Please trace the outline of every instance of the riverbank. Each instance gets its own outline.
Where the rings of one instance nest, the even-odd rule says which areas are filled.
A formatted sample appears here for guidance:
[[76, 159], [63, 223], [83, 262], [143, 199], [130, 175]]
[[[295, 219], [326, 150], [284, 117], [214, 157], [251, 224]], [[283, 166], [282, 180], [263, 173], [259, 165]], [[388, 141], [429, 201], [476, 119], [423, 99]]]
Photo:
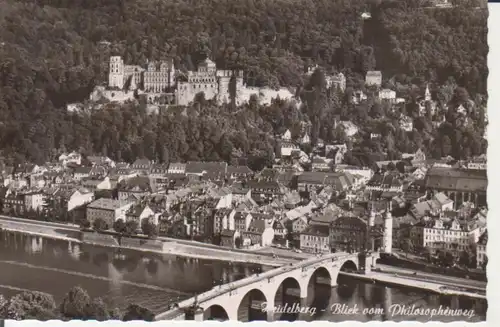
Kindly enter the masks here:
[[207, 260], [227, 261], [241, 263], [249, 263], [275, 267], [284, 265], [297, 261], [293, 259], [275, 258], [262, 254], [258, 254], [242, 251], [234, 252], [229, 249], [221, 248], [211, 245], [204, 246], [204, 243], [194, 244], [189, 244], [189, 241], [159, 238], [153, 242], [161, 242], [163, 246], [157, 246], [156, 249], [147, 247], [146, 243], [141, 246], [137, 241], [135, 246], [126, 241], [120, 245], [116, 242], [112, 242], [109, 235], [93, 233], [95, 237], [91, 238], [82, 236], [84, 235], [80, 230], [76, 230], [74, 226], [69, 226], [66, 230], [62, 224], [42, 224], [36, 221], [22, 220], [18, 218], [12, 219], [7, 219], [0, 217], [0, 227], [4, 230], [48, 238], [57, 239], [85, 244], [104, 246], [114, 248], [124, 248], [139, 251], [170, 255], [175, 256]]
[[372, 272], [368, 274], [363, 274], [340, 272], [340, 274], [352, 277], [353, 278], [365, 281], [377, 282], [385, 284], [419, 289], [445, 295], [459, 295], [481, 299], [487, 299], [485, 295], [460, 289], [443, 284], [404, 277], [396, 276], [382, 273]]

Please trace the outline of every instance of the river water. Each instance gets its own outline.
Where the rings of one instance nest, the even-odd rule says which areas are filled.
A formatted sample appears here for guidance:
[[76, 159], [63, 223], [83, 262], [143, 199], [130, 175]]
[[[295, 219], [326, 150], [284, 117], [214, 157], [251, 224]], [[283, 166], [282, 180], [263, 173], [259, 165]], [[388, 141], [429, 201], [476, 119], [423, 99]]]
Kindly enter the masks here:
[[[130, 303], [137, 303], [158, 313], [166, 309], [170, 304], [208, 290], [216, 285], [233, 281], [271, 268], [250, 264], [232, 264], [227, 262], [200, 260], [129, 250], [120, 250], [28, 235], [15, 232], [1, 231], [0, 236], [0, 293], [8, 297], [25, 290], [35, 290], [52, 294], [57, 302], [61, 301], [70, 288], [78, 285], [87, 290], [91, 296], [100, 297], [111, 307], [124, 308]], [[432, 319], [443, 321], [468, 320], [466, 321], [485, 321], [487, 305], [485, 300], [473, 300], [468, 298], [436, 295], [426, 292], [397, 287], [388, 287], [376, 284], [369, 284], [345, 277], [339, 280], [339, 287], [316, 292], [316, 298], [308, 300], [319, 309], [314, 315], [301, 315], [299, 319], [336, 321], [355, 320], [361, 321], [380, 320], [407, 320], [428, 321], [430, 317], [419, 315], [397, 315], [393, 316], [376, 313], [363, 313], [364, 308], [388, 307], [392, 304], [403, 304], [420, 308], [458, 307], [464, 309], [472, 309], [476, 312], [471, 319], [461, 317], [439, 316]], [[357, 313], [349, 315], [330, 312], [331, 306], [339, 304], [359, 308]]]

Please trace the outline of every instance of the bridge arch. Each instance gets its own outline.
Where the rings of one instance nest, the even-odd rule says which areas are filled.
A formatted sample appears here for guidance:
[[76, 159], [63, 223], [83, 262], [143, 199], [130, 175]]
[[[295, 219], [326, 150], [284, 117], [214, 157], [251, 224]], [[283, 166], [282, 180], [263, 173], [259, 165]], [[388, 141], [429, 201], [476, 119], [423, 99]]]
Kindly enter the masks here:
[[320, 266], [312, 270], [311, 274], [306, 278], [307, 282], [308, 295], [307, 298], [306, 306], [314, 307], [320, 310], [326, 309], [327, 305], [331, 296], [331, 287], [336, 285], [338, 272], [337, 268], [330, 264]]
[[[297, 279], [297, 276], [289, 276], [285, 278], [280, 282], [276, 282], [277, 286], [274, 292], [273, 298], [275, 307], [279, 307], [283, 308], [287, 307], [291, 308], [295, 306], [293, 305], [300, 307], [302, 298], [305, 298], [307, 295], [307, 285], [301, 285], [301, 278]], [[273, 312], [269, 314], [268, 319], [272, 317], [272, 320], [284, 320], [293, 321], [297, 319], [299, 313], [291, 312]]]
[[221, 305], [217, 304], [213, 304], [204, 310], [203, 320], [218, 320], [222, 321], [229, 320], [229, 315], [225, 308]]
[[245, 293], [241, 298], [237, 305], [237, 311], [236, 313], [238, 321], [243, 321], [243, 322], [259, 320], [267, 320], [267, 312], [270, 308], [274, 308], [274, 298], [270, 298], [264, 293], [265, 291], [256, 288], [252, 288]]
[[357, 263], [353, 260], [349, 259], [349, 260], [344, 261], [340, 267], [340, 271], [353, 272], [357, 271], [358, 269], [359, 268]]

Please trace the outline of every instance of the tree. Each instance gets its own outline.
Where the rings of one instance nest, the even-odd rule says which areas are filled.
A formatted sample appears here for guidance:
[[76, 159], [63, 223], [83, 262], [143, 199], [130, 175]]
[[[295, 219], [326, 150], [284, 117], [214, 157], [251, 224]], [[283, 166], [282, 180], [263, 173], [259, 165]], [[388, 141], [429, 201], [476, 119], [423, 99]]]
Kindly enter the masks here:
[[125, 227], [124, 234], [131, 235], [136, 235], [137, 233], [138, 226], [138, 222], [134, 220], [130, 220], [125, 223]]
[[425, 259], [426, 257], [426, 259], [430, 264], [432, 261], [432, 251], [429, 247], [425, 247], [423, 250], [423, 255]]
[[240, 248], [242, 244], [242, 240], [241, 237], [237, 236], [239, 237], [236, 237], [234, 243], [236, 248]]
[[7, 319], [24, 320], [28, 319], [43, 320], [48, 320], [57, 318], [55, 301], [51, 295], [45, 293], [34, 291], [26, 291], [12, 297], [6, 304], [4, 309]]
[[144, 321], [153, 321], [154, 319], [154, 313], [150, 310], [139, 305], [135, 304], [130, 304], [127, 308], [123, 316], [122, 320], [125, 321], [143, 320]]
[[93, 225], [94, 229], [98, 231], [101, 231], [109, 229], [109, 227], [107, 223], [101, 218], [97, 218], [94, 222]]
[[468, 267], [470, 266], [471, 257], [468, 251], [462, 251], [460, 254], [459, 260], [460, 264], [465, 266]]
[[123, 219], [117, 219], [113, 224], [113, 228], [116, 232], [121, 234], [126, 232], [126, 225]]
[[108, 310], [107, 306], [100, 298], [92, 299], [86, 291], [78, 286], [73, 288], [67, 293], [60, 306], [60, 311], [63, 317], [70, 319], [86, 320], [89, 319], [101, 321], [116, 317], [113, 311]]
[[446, 135], [444, 137], [443, 135], [442, 144], [441, 153], [443, 157], [445, 157], [449, 155], [451, 153], [452, 147], [451, 139]]
[[405, 173], [405, 163], [402, 161], [398, 161], [396, 164], [396, 166], [397, 170], [401, 173]]
[[91, 299], [87, 292], [80, 287], [73, 287], [67, 294], [63, 300], [60, 306], [60, 310], [62, 315], [67, 318], [74, 319], [86, 319], [88, 315], [88, 308], [90, 304]]
[[141, 229], [143, 233], [144, 234], [151, 238], [153, 238], [157, 236], [158, 234], [158, 226], [151, 222], [150, 219], [146, 219], [148, 218], [141, 220]]
[[454, 262], [455, 259], [453, 253], [449, 252], [451, 251], [445, 251], [447, 252], [443, 252], [442, 261], [442, 263], [446, 266], [452, 266]]
[[406, 254], [406, 257], [408, 257], [408, 252], [411, 252], [413, 249], [413, 244], [411, 240], [412, 239], [406, 238], [403, 242], [402, 247], [403, 245], [403, 250]]
[[2, 319], [7, 317], [7, 311], [8, 301], [1, 293], [0, 296], [0, 316]]
[[86, 220], [81, 221], [80, 224], [80, 228], [83, 229], [87, 229], [91, 227], [91, 225], [89, 221], [85, 219]]

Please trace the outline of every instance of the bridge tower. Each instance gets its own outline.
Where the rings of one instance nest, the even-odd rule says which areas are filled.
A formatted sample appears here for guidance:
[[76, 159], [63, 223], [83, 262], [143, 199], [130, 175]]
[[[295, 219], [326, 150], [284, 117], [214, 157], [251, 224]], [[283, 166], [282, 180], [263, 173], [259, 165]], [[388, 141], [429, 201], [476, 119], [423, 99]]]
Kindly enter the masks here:
[[368, 232], [367, 236], [369, 241], [367, 245], [368, 245], [368, 249], [372, 251], [375, 251], [375, 236], [373, 235], [374, 231], [373, 231], [375, 224], [376, 213], [374, 207], [373, 203], [371, 203], [370, 210], [370, 214], [368, 224]]
[[392, 203], [390, 200], [387, 208], [384, 219], [384, 224], [383, 245], [383, 252], [388, 253], [388, 254], [392, 253], [392, 242], [393, 224], [393, 220], [391, 210], [392, 212]]

